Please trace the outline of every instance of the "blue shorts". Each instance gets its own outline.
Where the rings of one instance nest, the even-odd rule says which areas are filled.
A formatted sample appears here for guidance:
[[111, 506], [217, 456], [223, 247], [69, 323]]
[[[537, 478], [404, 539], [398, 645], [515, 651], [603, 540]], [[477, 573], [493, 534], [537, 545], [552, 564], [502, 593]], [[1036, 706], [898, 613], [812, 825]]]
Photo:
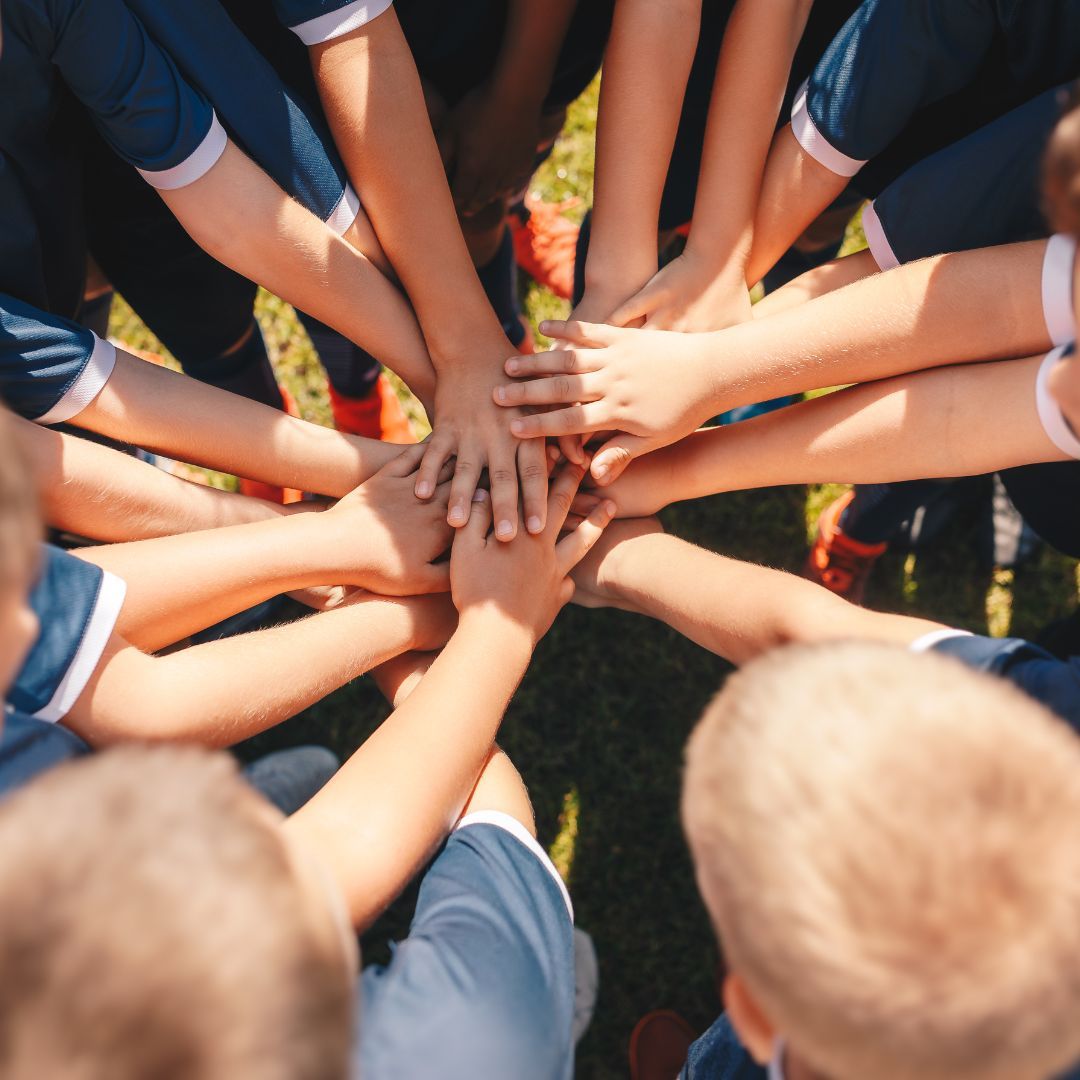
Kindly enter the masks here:
[[875, 194], [911, 165], [976, 130], [1033, 97], [1080, 75], [1080, 6], [1066, 0], [1042, 0], [1038, 3], [1006, 4], [998, 0], [943, 3], [938, 0], [865, 0], [844, 26], [816, 65], [791, 112], [792, 132], [808, 154], [831, 171], [847, 178], [860, 174], [869, 161], [874, 163], [859, 180], [867, 194]]
[[486, 812], [468, 816], [456, 829], [424, 877], [408, 938], [396, 945], [390, 965], [368, 967], [362, 975], [358, 1023], [359, 1040], [354, 1073], [366, 1080], [439, 1076], [440, 1080], [567, 1080], [573, 1075], [572, 1015], [575, 991], [571, 905], [560, 877], [545, 853], [519, 823], [505, 814]]
[[120, 578], [51, 545], [42, 545], [42, 564], [38, 580], [30, 594], [30, 605], [39, 619], [39, 633], [6, 698], [13, 708], [38, 720], [57, 722], [69, 712], [95, 672], [115, 627], [126, 594], [126, 585]]

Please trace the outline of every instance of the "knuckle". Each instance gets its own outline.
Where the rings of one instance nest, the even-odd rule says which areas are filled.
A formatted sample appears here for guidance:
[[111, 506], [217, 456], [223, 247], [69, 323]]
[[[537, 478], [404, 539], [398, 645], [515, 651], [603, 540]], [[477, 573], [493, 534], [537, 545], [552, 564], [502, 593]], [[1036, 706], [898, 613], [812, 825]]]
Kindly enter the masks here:
[[569, 378], [565, 376], [559, 376], [554, 381], [556, 396], [562, 399], [569, 399], [571, 392], [571, 386]]
[[489, 466], [489, 475], [490, 479], [493, 484], [505, 484], [513, 481], [515, 474], [515, 470], [503, 465], [497, 466]]

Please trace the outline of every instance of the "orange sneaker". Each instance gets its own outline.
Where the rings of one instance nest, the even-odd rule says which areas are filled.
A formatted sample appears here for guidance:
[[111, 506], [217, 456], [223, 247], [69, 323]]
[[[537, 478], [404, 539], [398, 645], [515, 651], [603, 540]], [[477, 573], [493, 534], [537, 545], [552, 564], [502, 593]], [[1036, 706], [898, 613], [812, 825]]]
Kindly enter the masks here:
[[558, 203], [546, 203], [536, 194], [526, 193], [524, 201], [528, 216], [524, 221], [514, 213], [508, 217], [517, 265], [539, 284], [564, 299], [570, 300], [573, 293], [574, 273], [579, 227], [562, 215], [564, 211], [581, 203], [577, 198]]
[[[304, 493], [297, 489], [283, 488], [260, 481], [243, 478], [238, 478], [238, 491], [247, 496], [281, 504], [289, 504], [301, 501]], [[300, 410], [294, 397], [285, 387], [279, 384], [278, 388], [283, 402], [283, 411], [288, 415], [299, 418]]]
[[867, 544], [847, 536], [840, 527], [840, 518], [855, 496], [853, 490], [846, 493], [823, 510], [818, 520], [817, 533], [804, 567], [804, 577], [821, 584], [834, 593], [856, 604], [862, 602], [869, 576], [877, 560], [887, 549], [887, 543]]
[[370, 393], [362, 398], [353, 398], [340, 394], [331, 385], [329, 393], [332, 414], [337, 431], [398, 444], [415, 444], [417, 440], [393, 387], [384, 374], [380, 373]]
[[631, 1035], [629, 1047], [630, 1080], [670, 1080], [678, 1076], [686, 1062], [689, 1049], [696, 1036], [688, 1022], [671, 1010], [659, 1010], [648, 1013], [637, 1023]]

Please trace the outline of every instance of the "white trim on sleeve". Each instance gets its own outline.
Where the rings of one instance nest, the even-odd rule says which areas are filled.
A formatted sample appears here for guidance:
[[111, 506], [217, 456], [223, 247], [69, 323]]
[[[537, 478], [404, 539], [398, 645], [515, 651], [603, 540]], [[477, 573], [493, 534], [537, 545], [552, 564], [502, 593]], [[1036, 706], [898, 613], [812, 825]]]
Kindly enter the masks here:
[[460, 820], [454, 828], [454, 832], [470, 826], [484, 824], [495, 826], [510, 833], [535, 855], [557, 884], [572, 923], [574, 919], [573, 906], [565, 883], [550, 858], [537, 841], [519, 821], [508, 814], [499, 811], [487, 810], [471, 813]]
[[192, 184], [204, 176], [217, 162], [224, 152], [228, 141], [227, 134], [214, 111], [210, 128], [206, 135], [197, 147], [184, 161], [173, 167], [163, 170], [149, 170], [137, 169], [140, 175], [153, 187], [158, 190], [176, 190]]
[[797, 91], [791, 114], [791, 125], [793, 134], [805, 152], [830, 171], [844, 177], [853, 177], [868, 162], [850, 157], [831, 145], [818, 129], [808, 110], [807, 100], [809, 79]]
[[326, 223], [336, 235], [343, 236], [353, 224], [359, 213], [361, 204], [358, 196], [351, 185], [347, 183], [340, 199], [327, 219]]
[[883, 271], [898, 267], [900, 263], [886, 235], [873, 201], [865, 204], [862, 214], [862, 225], [869, 249], [879, 269]]
[[300, 38], [304, 45], [311, 46], [329, 41], [346, 34], [370, 22], [390, 8], [394, 0], [351, 0], [353, 1], [335, 10], [296, 25], [289, 28]]
[[1051, 394], [1048, 387], [1049, 374], [1062, 358], [1066, 347], [1062, 346], [1048, 353], [1039, 367], [1036, 384], [1036, 404], [1039, 417], [1046, 434], [1058, 449], [1072, 458], [1080, 460], [1080, 439], [1073, 430], [1057, 402]]
[[1045, 253], [1042, 271], [1042, 300], [1044, 316], [1048, 333], [1054, 346], [1066, 345], [1076, 340], [1077, 325], [1073, 305], [1073, 269], [1077, 246], [1075, 237], [1059, 233], [1050, 237]]
[[35, 718], [52, 723], [59, 721], [70, 711], [95, 671], [115, 626], [126, 595], [126, 583], [114, 574], [105, 571], [92, 612], [74, 657], [49, 703], [35, 714]]
[[908, 647], [911, 652], [920, 653], [927, 652], [942, 641], [958, 637], [972, 636], [971, 632], [949, 628], [945, 628], [926, 633], [910, 643]]
[[72, 385], [55, 405], [43, 415], [35, 419], [36, 423], [44, 425], [58, 424], [67, 421], [80, 413], [96, 398], [111, 376], [115, 365], [116, 355], [115, 347], [109, 342], [94, 335], [94, 344], [88, 361]]

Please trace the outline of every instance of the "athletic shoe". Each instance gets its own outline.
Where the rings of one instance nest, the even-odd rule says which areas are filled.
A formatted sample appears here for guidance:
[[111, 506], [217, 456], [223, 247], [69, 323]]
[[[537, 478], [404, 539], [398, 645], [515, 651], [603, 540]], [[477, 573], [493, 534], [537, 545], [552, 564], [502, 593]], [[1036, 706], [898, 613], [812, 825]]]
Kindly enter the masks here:
[[818, 521], [817, 533], [804, 567], [804, 577], [821, 584], [834, 593], [854, 603], [862, 603], [868, 578], [877, 560], [887, 549], [887, 543], [867, 544], [845, 535], [840, 526], [841, 516], [855, 496], [850, 490], [823, 510]]
[[671, 1010], [658, 1010], [646, 1014], [636, 1025], [631, 1035], [629, 1048], [630, 1080], [671, 1080], [678, 1076], [686, 1062], [689, 1050], [696, 1037], [688, 1022]]
[[[238, 478], [238, 491], [247, 496], [281, 504], [289, 504], [301, 501], [304, 494], [300, 490], [280, 487], [260, 481], [246, 478]], [[291, 392], [279, 384], [278, 388], [283, 404], [283, 410], [287, 415], [300, 418], [299, 407]]]
[[563, 212], [580, 203], [577, 198], [558, 203], [546, 203], [537, 194], [527, 193], [524, 198], [525, 216], [511, 212], [508, 218], [511, 231], [516, 261], [519, 267], [539, 284], [563, 299], [572, 299], [575, 261], [579, 227], [563, 216]]
[[417, 442], [405, 413], [393, 387], [384, 373], [380, 373], [369, 393], [361, 398], [348, 397], [329, 387], [330, 404], [335, 426], [341, 432], [398, 444], [413, 444]]

